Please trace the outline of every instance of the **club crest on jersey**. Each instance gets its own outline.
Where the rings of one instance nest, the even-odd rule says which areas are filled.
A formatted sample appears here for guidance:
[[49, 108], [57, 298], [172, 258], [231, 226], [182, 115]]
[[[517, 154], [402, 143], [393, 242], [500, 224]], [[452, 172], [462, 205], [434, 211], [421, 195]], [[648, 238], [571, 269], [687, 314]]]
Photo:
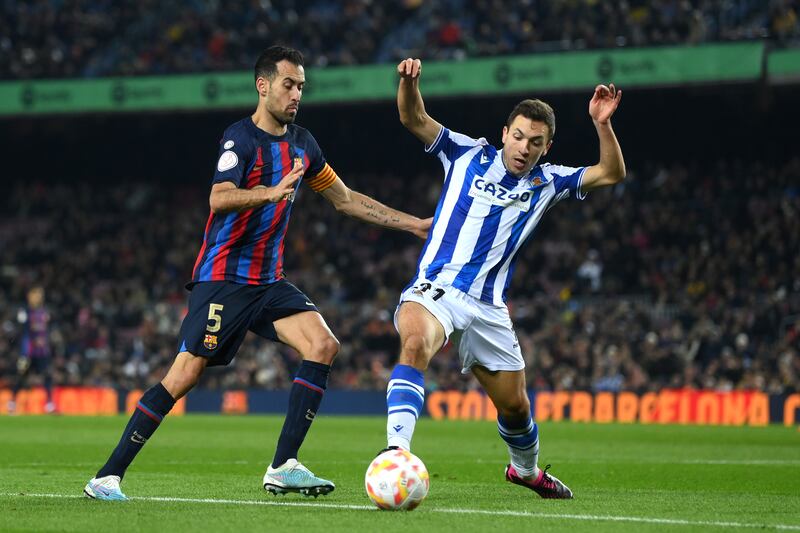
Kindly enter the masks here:
[[539, 177], [535, 177], [532, 182], [532, 185], [535, 187], [542, 185], [544, 183], [542, 179]]
[[511, 191], [497, 183], [491, 182], [483, 178], [475, 178], [472, 183], [469, 191], [469, 195], [474, 198], [479, 198], [487, 200], [493, 205], [508, 207], [514, 207], [522, 211], [529, 211], [531, 195], [530, 191], [518, 192]]
[[217, 336], [215, 335], [206, 334], [204, 338], [204, 345], [206, 349], [212, 350], [216, 348], [218, 344]]

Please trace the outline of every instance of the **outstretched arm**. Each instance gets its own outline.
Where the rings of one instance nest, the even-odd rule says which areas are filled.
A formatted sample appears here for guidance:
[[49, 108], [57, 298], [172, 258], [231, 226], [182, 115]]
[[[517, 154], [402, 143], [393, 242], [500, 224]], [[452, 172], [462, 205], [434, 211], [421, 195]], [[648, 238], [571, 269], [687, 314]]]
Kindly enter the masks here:
[[289, 197], [294, 191], [295, 185], [302, 175], [304, 170], [300, 159], [298, 157], [292, 170], [274, 187], [268, 187], [260, 185], [250, 189], [240, 189], [233, 183], [229, 181], [215, 183], [212, 187], [209, 202], [211, 211], [216, 214], [224, 214], [235, 211], [241, 211], [262, 206], [268, 203], [277, 203]]
[[333, 184], [320, 193], [333, 204], [338, 211], [350, 216], [376, 225], [393, 229], [408, 231], [423, 239], [427, 239], [427, 234], [432, 222], [432, 218], [424, 219], [390, 208], [368, 196], [348, 188], [341, 179], [337, 177]]
[[581, 182], [581, 190], [585, 192], [596, 188], [615, 184], [620, 182], [625, 178], [626, 172], [625, 165], [621, 149], [611, 125], [610, 118], [616, 110], [622, 97], [622, 92], [612, 84], [608, 86], [598, 85], [589, 104], [589, 112], [598, 134], [600, 149], [600, 162], [586, 169]]
[[397, 69], [400, 79], [397, 98], [398, 109], [401, 123], [427, 146], [432, 145], [443, 126], [433, 119], [426, 113], [423, 100], [419, 88], [419, 80], [422, 68], [420, 60], [409, 58], [398, 63]]

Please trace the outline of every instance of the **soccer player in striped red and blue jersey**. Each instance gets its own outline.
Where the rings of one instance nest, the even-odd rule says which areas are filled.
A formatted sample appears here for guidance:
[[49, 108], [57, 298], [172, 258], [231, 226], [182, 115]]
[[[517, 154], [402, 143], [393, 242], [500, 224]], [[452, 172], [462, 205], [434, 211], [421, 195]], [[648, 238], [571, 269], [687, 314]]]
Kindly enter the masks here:
[[572, 498], [572, 491], [557, 478], [538, 468], [539, 439], [525, 386], [524, 359], [504, 300], [519, 251], [532, 235], [542, 217], [556, 203], [570, 196], [582, 200], [590, 190], [619, 183], [626, 174], [621, 148], [609, 122], [623, 95], [612, 86], [597, 85], [588, 108], [600, 140], [600, 160], [596, 165], [576, 168], [537, 162], [551, 148], [556, 119], [552, 107], [539, 100], [523, 100], [512, 111], [502, 132], [503, 149], [496, 149], [484, 139], [475, 139], [445, 128], [426, 113], [419, 87], [421, 61], [408, 59], [399, 63], [398, 107], [402, 124], [425, 143], [426, 151], [437, 156], [444, 166], [445, 181], [429, 236], [420, 256], [416, 275], [401, 295], [395, 321], [401, 340], [401, 354], [388, 383], [387, 446], [409, 449], [415, 425], [424, 403], [424, 369], [449, 338], [458, 349], [463, 371], [473, 373], [498, 410], [498, 432], [509, 448], [510, 461], [505, 474], [508, 481], [529, 488], [545, 498]]
[[339, 212], [384, 227], [407, 231], [425, 239], [431, 222], [395, 210], [347, 187], [327, 162], [315, 139], [308, 131], [294, 124], [305, 83], [303, 56], [297, 50], [276, 46], [263, 51], [255, 66], [255, 87], [260, 98], [254, 114], [231, 125], [223, 134], [209, 200], [211, 209], [190, 284], [189, 311], [181, 327], [178, 356], [162, 382], [145, 392], [111, 457], [83, 490], [88, 497], [106, 500], [126, 500], [118, 485], [128, 466], [173, 406], [194, 386], [206, 366], [227, 365], [234, 357], [248, 330], [295, 348], [304, 358], [291, 387], [287, 413], [274, 458], [263, 478], [263, 487], [271, 493], [297, 492], [315, 496], [333, 491], [334, 484], [313, 474], [297, 460], [298, 451], [317, 412], [339, 344], [310, 298], [284, 278], [283, 263], [284, 242], [297, 188], [303, 181], [333, 204]]
[[27, 292], [27, 307], [20, 309], [17, 317], [23, 331], [20, 349], [20, 356], [17, 361], [18, 379], [12, 391], [12, 398], [8, 405], [8, 411], [13, 413], [16, 409], [16, 398], [18, 393], [25, 385], [31, 372], [38, 374], [42, 377], [47, 397], [45, 408], [46, 412], [51, 413], [55, 412], [55, 404], [53, 400], [52, 373], [51, 367], [52, 351], [49, 335], [51, 316], [44, 303], [45, 295], [44, 288], [40, 286], [34, 286]]

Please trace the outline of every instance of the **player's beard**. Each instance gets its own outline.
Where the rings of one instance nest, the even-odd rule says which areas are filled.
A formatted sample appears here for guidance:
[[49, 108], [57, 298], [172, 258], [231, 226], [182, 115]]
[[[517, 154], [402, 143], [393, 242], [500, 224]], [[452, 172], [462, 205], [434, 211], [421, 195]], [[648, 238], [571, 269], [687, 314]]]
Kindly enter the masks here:
[[285, 111], [279, 111], [267, 110], [277, 122], [282, 125], [288, 125], [293, 123], [297, 114], [297, 110], [293, 115]]

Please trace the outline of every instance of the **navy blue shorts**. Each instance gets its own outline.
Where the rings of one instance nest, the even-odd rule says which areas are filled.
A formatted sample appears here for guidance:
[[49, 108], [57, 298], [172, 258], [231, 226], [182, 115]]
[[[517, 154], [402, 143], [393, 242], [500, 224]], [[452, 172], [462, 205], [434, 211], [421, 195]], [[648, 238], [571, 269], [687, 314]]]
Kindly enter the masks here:
[[236, 354], [248, 331], [252, 331], [260, 336], [273, 341], [279, 341], [272, 322], [305, 311], [319, 311], [306, 295], [285, 279], [266, 285], [247, 285], [224, 281], [203, 282], [197, 283], [192, 287], [189, 299], [189, 310], [182, 324], [180, 334], [180, 352], [186, 351], [194, 355], [209, 358], [208, 366], [228, 365]]
[[[47, 356], [35, 356], [37, 357], [28, 356], [26, 357], [21, 357], [18, 363], [18, 368], [21, 374], [26, 374], [32, 371], [33, 372], [42, 375], [46, 374], [49, 370], [51, 361], [51, 357]], [[23, 360], [26, 362], [21, 362]]]

